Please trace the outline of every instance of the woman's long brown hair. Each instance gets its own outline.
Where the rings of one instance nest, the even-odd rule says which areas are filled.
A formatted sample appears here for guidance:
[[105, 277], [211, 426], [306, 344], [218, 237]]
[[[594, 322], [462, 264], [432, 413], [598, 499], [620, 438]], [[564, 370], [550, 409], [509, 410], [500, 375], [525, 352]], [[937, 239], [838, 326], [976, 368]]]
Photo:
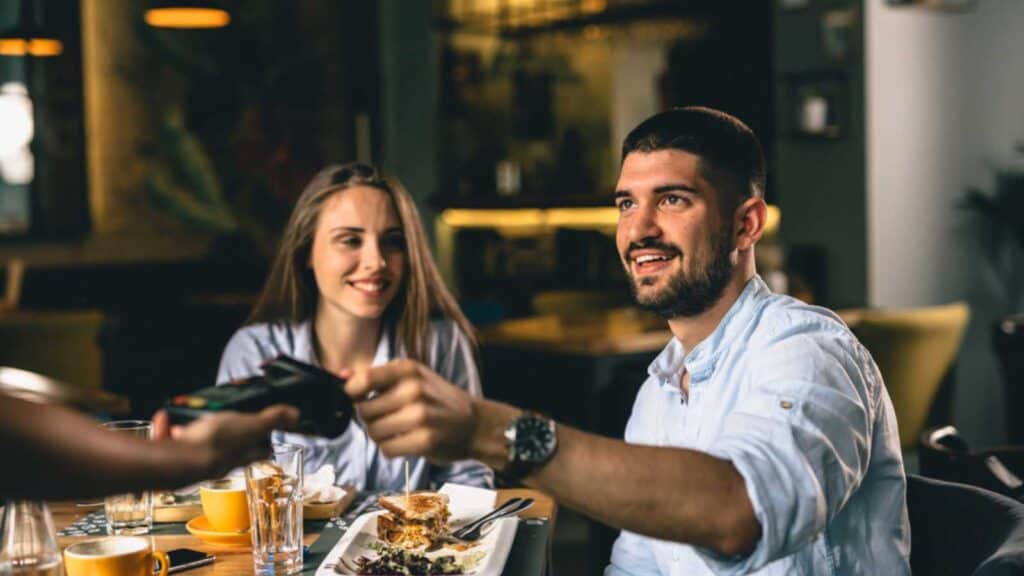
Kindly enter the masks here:
[[375, 167], [361, 163], [329, 166], [320, 171], [306, 187], [298, 200], [285, 229], [270, 273], [248, 323], [300, 322], [314, 317], [318, 300], [318, 290], [314, 275], [308, 265], [313, 240], [321, 208], [327, 198], [346, 189], [361, 186], [374, 187], [387, 193], [395, 206], [405, 238], [408, 263], [403, 285], [381, 319], [395, 325], [397, 340], [404, 345], [408, 357], [426, 362], [428, 327], [432, 316], [441, 315], [451, 318], [466, 335], [475, 349], [476, 343], [474, 331], [441, 278], [429, 248], [417, 208], [403, 185], [395, 178], [384, 174]]

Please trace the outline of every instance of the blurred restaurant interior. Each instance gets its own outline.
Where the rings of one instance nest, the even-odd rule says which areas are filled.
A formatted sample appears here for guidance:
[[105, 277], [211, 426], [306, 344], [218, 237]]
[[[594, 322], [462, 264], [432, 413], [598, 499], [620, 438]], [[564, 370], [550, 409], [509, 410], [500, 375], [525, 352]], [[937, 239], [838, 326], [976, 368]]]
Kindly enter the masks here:
[[[676, 105], [707, 105], [735, 114], [759, 134], [768, 162], [769, 232], [757, 249], [758, 271], [773, 289], [838, 311], [875, 356], [893, 398], [910, 469], [928, 464], [918, 440], [931, 427], [954, 424], [973, 448], [1024, 445], [1024, 176], [1024, 1], [1006, 0], [243, 0], [224, 2], [230, 21], [173, 28], [145, 18], [150, 0], [0, 0], [0, 119], [0, 317], [0, 366], [21, 367], [126, 402], [119, 410], [145, 419], [170, 396], [213, 384], [223, 346], [252, 310], [292, 204], [314, 173], [326, 164], [356, 160], [377, 162], [403, 180], [422, 213], [443, 275], [480, 335], [480, 366], [485, 394], [544, 412], [582, 428], [619, 438], [649, 362], [670, 338], [663, 320], [633, 308], [613, 239], [617, 215], [612, 200], [622, 139], [639, 120]], [[598, 573], [614, 532], [561, 511], [552, 553], [557, 574]]]

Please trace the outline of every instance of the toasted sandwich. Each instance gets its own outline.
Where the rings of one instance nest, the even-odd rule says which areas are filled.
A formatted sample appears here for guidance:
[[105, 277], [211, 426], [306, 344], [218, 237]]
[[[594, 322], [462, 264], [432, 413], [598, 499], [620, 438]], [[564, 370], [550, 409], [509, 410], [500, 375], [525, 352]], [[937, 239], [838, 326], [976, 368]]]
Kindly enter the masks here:
[[434, 492], [415, 492], [406, 497], [405, 494], [381, 496], [377, 502], [387, 511], [377, 517], [377, 533], [379, 540], [408, 549], [430, 546], [433, 542], [446, 536], [449, 532], [448, 523], [449, 514], [448, 505], [449, 500], [447, 495]]

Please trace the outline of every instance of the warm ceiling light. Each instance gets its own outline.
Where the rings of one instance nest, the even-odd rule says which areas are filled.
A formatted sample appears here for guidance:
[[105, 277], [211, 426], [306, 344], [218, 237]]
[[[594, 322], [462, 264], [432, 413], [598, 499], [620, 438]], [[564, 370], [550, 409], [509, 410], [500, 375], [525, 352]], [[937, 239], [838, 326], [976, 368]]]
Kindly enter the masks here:
[[216, 8], [189, 6], [168, 6], [166, 7], [154, 8], [147, 10], [144, 17], [146, 23], [153, 27], [183, 29], [200, 29], [219, 28], [227, 26], [231, 20], [230, 14], [225, 10]]
[[29, 39], [4, 37], [0, 39], [0, 55], [7, 56], [20, 56], [49, 57], [60, 55], [63, 51], [63, 45], [59, 40], [52, 38], [33, 38]]
[[0, 38], [0, 55], [7, 56], [25, 56], [28, 52], [28, 44], [23, 38]]
[[40, 57], [46, 57], [57, 56], [63, 52], [63, 45], [59, 40], [52, 38], [33, 38], [28, 41], [28, 52], [31, 56]]
[[0, 32], [0, 56], [22, 56], [45, 57], [57, 56], [63, 52], [63, 46], [60, 40], [47, 33], [35, 23], [34, 8], [31, 0], [22, 1], [21, 9], [17, 23], [13, 28]]

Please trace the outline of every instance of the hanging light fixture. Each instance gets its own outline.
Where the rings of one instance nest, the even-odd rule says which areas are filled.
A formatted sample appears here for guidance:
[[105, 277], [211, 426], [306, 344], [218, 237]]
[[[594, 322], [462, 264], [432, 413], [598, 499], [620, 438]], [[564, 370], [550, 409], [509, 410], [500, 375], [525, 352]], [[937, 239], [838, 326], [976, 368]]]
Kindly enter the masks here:
[[151, 8], [145, 12], [144, 19], [148, 25], [158, 28], [189, 29], [205, 29], [226, 27], [230, 22], [231, 17], [228, 11], [218, 6], [216, 2], [196, 0], [155, 0]]
[[60, 55], [63, 51], [63, 44], [54, 34], [50, 34], [36, 23], [34, 11], [34, 0], [22, 0], [19, 15], [14, 27], [0, 32], [0, 56], [17, 56], [50, 57]]

